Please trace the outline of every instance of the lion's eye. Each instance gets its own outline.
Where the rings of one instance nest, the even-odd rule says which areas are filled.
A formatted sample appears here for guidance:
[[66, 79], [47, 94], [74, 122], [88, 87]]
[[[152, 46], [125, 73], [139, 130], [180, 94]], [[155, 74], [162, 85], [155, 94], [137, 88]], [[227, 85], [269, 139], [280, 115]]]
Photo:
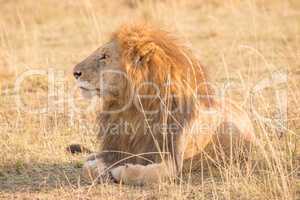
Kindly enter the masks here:
[[103, 53], [99, 59], [101, 61], [102, 61], [108, 58], [108, 55], [104, 53], [104, 55]]

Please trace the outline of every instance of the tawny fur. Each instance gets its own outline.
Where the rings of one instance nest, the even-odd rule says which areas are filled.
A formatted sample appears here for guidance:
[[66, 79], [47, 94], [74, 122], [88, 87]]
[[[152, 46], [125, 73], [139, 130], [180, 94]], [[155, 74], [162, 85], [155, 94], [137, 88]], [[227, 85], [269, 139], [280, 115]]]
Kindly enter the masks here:
[[[74, 68], [74, 72], [80, 72], [80, 77], [76, 77], [81, 85], [86, 85], [82, 92], [93, 92], [102, 98], [104, 112], [100, 112], [98, 116], [99, 124], [105, 132], [101, 131], [99, 135], [101, 143], [100, 153], [96, 156], [101, 166], [95, 167], [98, 162], [93, 162], [95, 166], [85, 165], [85, 173], [90, 170], [101, 177], [109, 171], [115, 180], [130, 184], [142, 184], [159, 180], [168, 175], [174, 175], [182, 170], [184, 160], [191, 159], [203, 152], [208, 145], [212, 149], [217, 149], [218, 153], [223, 146], [225, 152], [229, 145], [232, 152], [232, 146], [240, 148], [240, 140], [247, 144], [254, 140], [253, 128], [247, 114], [241, 109], [226, 100], [220, 101], [213, 97], [213, 92], [209, 85], [204, 68], [192, 52], [170, 33], [146, 24], [124, 25], [112, 35], [110, 42], [97, 50]], [[114, 70], [126, 75], [126, 77], [113, 74], [100, 77], [102, 72], [106, 70]], [[130, 129], [125, 129], [122, 124], [130, 124]], [[116, 128], [112, 129], [111, 124], [121, 124]], [[145, 99], [145, 94], [152, 97]], [[173, 173], [164, 173], [171, 170]], [[117, 131], [116, 135], [112, 130]]]

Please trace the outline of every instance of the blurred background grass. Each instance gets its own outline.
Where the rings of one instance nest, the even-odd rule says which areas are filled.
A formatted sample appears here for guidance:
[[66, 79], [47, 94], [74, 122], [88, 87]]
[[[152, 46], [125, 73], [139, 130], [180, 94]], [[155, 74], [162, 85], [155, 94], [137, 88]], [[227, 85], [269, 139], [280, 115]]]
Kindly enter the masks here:
[[[299, 142], [300, 122], [299, 118], [300, 106], [299, 100], [300, 60], [300, 1], [296, 0], [281, 1], [277, 0], [247, 0], [243, 1], [233, 0], [220, 1], [214, 0], [196, 0], [192, 1], [176, 0], [151, 1], [141, 0], [102, 1], [92, 0], [42, 0], [38, 1], [28, 0], [0, 0], [0, 148], [0, 198], [7, 199], [121, 199], [242, 199], [300, 199], [300, 146]], [[94, 130], [95, 113], [76, 114], [69, 105], [68, 96], [73, 86], [71, 73], [72, 67], [108, 39], [110, 35], [120, 24], [143, 20], [162, 24], [186, 40], [207, 69], [213, 84], [222, 89], [229, 84], [235, 85], [225, 93], [247, 109], [249, 105], [248, 92], [263, 79], [270, 79], [275, 72], [283, 72], [288, 74], [288, 83], [270, 87], [258, 95], [254, 104], [256, 109], [265, 116], [273, 118], [276, 112], [276, 97], [274, 91], [280, 89], [288, 92], [288, 129], [282, 137], [278, 137], [278, 130], [261, 120], [253, 117], [257, 133], [263, 143], [246, 166], [225, 166], [204, 168], [184, 177], [181, 184], [163, 184], [138, 188], [128, 186], [110, 185], [90, 186], [79, 179], [81, 165], [85, 155], [71, 156], [65, 152], [65, 147], [72, 143], [80, 143], [96, 151], [97, 147]], [[35, 76], [22, 82], [22, 97], [27, 106], [35, 108], [46, 106], [50, 106], [49, 112], [36, 114], [25, 112], [16, 106], [14, 88], [15, 82], [22, 72], [31, 69], [52, 69], [63, 77], [63, 85], [55, 85], [55, 89], [63, 89], [63, 99], [52, 106], [47, 103], [48, 81], [47, 76]], [[58, 110], [57, 105], [62, 109]]]

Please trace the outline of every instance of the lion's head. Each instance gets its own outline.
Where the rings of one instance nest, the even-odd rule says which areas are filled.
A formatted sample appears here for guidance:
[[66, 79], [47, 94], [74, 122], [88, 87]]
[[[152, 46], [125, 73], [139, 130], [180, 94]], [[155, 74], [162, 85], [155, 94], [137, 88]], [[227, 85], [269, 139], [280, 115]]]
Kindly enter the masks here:
[[78, 86], [81, 90], [83, 96], [89, 98], [95, 95], [100, 95], [98, 96], [103, 97], [117, 93], [116, 88], [120, 89], [124, 86], [121, 81], [121, 76], [116, 76], [119, 74], [116, 72], [124, 73], [121, 67], [121, 63], [120, 48], [116, 41], [111, 41], [96, 50], [89, 56], [81, 62], [75, 66], [73, 74], [77, 81]]
[[162, 102], [166, 103], [170, 98], [177, 98], [177, 103], [186, 103], [186, 97], [192, 98], [196, 96], [202, 98], [206, 104], [211, 103], [208, 97], [211, 93], [205, 78], [206, 76], [201, 65], [188, 48], [187, 48], [170, 33], [146, 24], [123, 26], [116, 32], [112, 36], [109, 42], [98, 49], [74, 68], [74, 75], [80, 88], [84, 96], [89, 97], [93, 95], [97, 95], [108, 101], [115, 101], [121, 105], [133, 105], [144, 110], [152, 111], [157, 109]]

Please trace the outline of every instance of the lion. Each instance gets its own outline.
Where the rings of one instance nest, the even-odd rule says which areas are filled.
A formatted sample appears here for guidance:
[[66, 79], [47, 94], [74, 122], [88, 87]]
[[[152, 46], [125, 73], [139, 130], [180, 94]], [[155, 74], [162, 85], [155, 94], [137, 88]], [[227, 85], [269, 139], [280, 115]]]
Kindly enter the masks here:
[[209, 82], [204, 68], [191, 50], [173, 34], [159, 27], [144, 23], [124, 25], [114, 32], [108, 42], [96, 50], [89, 56], [74, 67], [73, 74], [84, 98], [101, 98], [101, 111], [98, 115], [99, 135], [101, 146], [99, 153], [92, 154], [83, 165], [82, 174], [85, 178], [95, 181], [108, 179], [126, 184], [141, 185], [151, 183], [156, 183], [171, 177], [173, 179], [179, 175], [187, 164], [192, 165], [191, 160], [195, 159], [205, 152], [211, 160], [217, 158], [221, 159], [232, 158], [238, 153], [249, 149], [255, 140], [253, 126], [246, 112], [228, 100], [217, 99]]

